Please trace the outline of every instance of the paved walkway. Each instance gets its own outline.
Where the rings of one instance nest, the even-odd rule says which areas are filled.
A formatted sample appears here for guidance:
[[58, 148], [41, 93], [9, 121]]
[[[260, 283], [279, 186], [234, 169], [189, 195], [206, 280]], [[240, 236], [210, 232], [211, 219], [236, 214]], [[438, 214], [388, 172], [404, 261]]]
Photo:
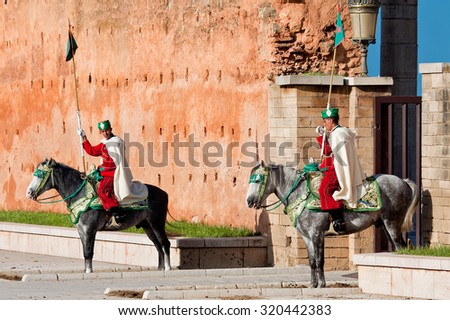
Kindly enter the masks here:
[[140, 267], [99, 262], [94, 261], [94, 274], [82, 274], [84, 263], [82, 259], [73, 259], [0, 250], [0, 300], [41, 299], [67, 300], [72, 299], [177, 299], [280, 299], [284, 300], [293, 299], [404, 299], [398, 297], [364, 294], [357, 286], [357, 274], [349, 271], [335, 271], [326, 273], [328, 288], [312, 289], [308, 288], [310, 273], [308, 267], [276, 268], [209, 269], [193, 270], [174, 270], [170, 271], [144, 270]]

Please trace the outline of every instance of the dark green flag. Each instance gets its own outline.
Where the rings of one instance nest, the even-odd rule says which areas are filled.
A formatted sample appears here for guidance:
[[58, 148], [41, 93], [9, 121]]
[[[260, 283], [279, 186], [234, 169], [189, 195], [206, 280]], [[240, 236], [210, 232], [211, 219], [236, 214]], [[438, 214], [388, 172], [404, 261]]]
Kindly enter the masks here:
[[67, 44], [66, 53], [66, 61], [70, 61], [73, 57], [78, 47], [73, 35], [72, 32], [69, 31], [69, 36]]

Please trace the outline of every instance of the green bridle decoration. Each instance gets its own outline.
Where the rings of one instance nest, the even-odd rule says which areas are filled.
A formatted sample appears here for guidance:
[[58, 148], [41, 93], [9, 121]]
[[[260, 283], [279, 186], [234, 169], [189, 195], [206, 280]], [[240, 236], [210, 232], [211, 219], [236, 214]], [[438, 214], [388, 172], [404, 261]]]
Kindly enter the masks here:
[[255, 171], [250, 177], [249, 183], [259, 183], [258, 196], [258, 203], [260, 202], [265, 192], [267, 181], [268, 180], [269, 172], [268, 168], [262, 167], [262, 166], [256, 170]]
[[[35, 191], [37, 195], [43, 188], [50, 177], [51, 175], [52, 184], [52, 188], [54, 185], [53, 168], [45, 164], [44, 165], [40, 164], [33, 174], [33, 176], [35, 176], [42, 180], [41, 181], [39, 185]], [[85, 185], [86, 184], [86, 180], [83, 181], [83, 182], [77, 190], [72, 194], [65, 198], [59, 199], [61, 200], [49, 201], [45, 202], [41, 200], [45, 200], [50, 199], [57, 197], [58, 195], [53, 196], [45, 198], [40, 200], [35, 199], [38, 203], [47, 204], [51, 204], [61, 202], [69, 199], [73, 197], [78, 194]]]
[[35, 191], [37, 193], [39, 193], [42, 189], [46, 183], [50, 176], [52, 176], [52, 187], [54, 182], [53, 179], [53, 169], [48, 166], [49, 165], [44, 165], [40, 164], [33, 174], [33, 176], [35, 176], [42, 180], [41, 181], [39, 185]]

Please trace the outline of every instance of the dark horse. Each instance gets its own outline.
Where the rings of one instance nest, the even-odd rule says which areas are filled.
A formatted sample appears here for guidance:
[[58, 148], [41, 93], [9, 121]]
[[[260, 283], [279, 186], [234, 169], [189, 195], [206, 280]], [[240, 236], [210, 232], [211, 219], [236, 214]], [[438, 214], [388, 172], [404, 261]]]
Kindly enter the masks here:
[[[394, 245], [396, 250], [406, 245], [401, 233], [410, 230], [412, 226], [412, 217], [418, 204], [419, 196], [418, 187], [411, 181], [407, 179], [403, 180], [395, 176], [383, 174], [375, 176], [379, 186], [382, 202], [382, 208], [377, 211], [363, 212], [345, 211], [343, 217], [347, 232], [341, 234], [349, 234], [361, 231], [372, 225], [383, 228]], [[267, 166], [262, 162], [252, 169], [246, 201], [249, 208], [261, 208], [269, 195], [274, 193], [286, 207], [306, 193], [305, 173], [294, 168], [289, 168], [279, 165]], [[327, 212], [311, 211], [305, 208], [297, 220], [296, 230], [301, 234], [306, 246], [311, 272], [311, 280], [310, 287], [325, 287], [324, 264], [324, 245], [325, 233], [329, 227], [330, 221]]]
[[[166, 192], [155, 186], [150, 185], [146, 185], [148, 189], [148, 200], [147, 198], [148, 209], [144, 210], [132, 210], [120, 211], [120, 216], [118, 220], [120, 226], [117, 230], [123, 230], [134, 226], [143, 228], [149, 238], [154, 244], [159, 254], [158, 269], [170, 270], [170, 243], [166, 234], [165, 229], [166, 218], [168, 209], [168, 196]], [[37, 197], [46, 191], [54, 188], [64, 200], [68, 206], [85, 195], [86, 182], [80, 172], [63, 164], [57, 162], [52, 159], [48, 160], [40, 162], [25, 195], [30, 199], [38, 201]], [[106, 211], [102, 210], [94, 210], [90, 208], [80, 216], [76, 225], [83, 246], [83, 250], [85, 261], [85, 273], [92, 273], [92, 260], [94, 253], [94, 244], [97, 231], [108, 231], [106, 228]]]

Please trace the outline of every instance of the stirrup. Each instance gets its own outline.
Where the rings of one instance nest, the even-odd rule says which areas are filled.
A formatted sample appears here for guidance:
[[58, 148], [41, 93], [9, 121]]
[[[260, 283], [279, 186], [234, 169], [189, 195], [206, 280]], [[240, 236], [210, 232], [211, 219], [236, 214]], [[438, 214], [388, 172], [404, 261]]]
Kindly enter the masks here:
[[112, 230], [117, 230], [121, 227], [120, 226], [117, 222], [114, 215], [111, 215], [111, 217], [107, 223], [106, 222], [105, 229]]
[[339, 236], [339, 233], [335, 231], [333, 224], [333, 223], [331, 220], [329, 227], [329, 229], [325, 232], [325, 236]]

